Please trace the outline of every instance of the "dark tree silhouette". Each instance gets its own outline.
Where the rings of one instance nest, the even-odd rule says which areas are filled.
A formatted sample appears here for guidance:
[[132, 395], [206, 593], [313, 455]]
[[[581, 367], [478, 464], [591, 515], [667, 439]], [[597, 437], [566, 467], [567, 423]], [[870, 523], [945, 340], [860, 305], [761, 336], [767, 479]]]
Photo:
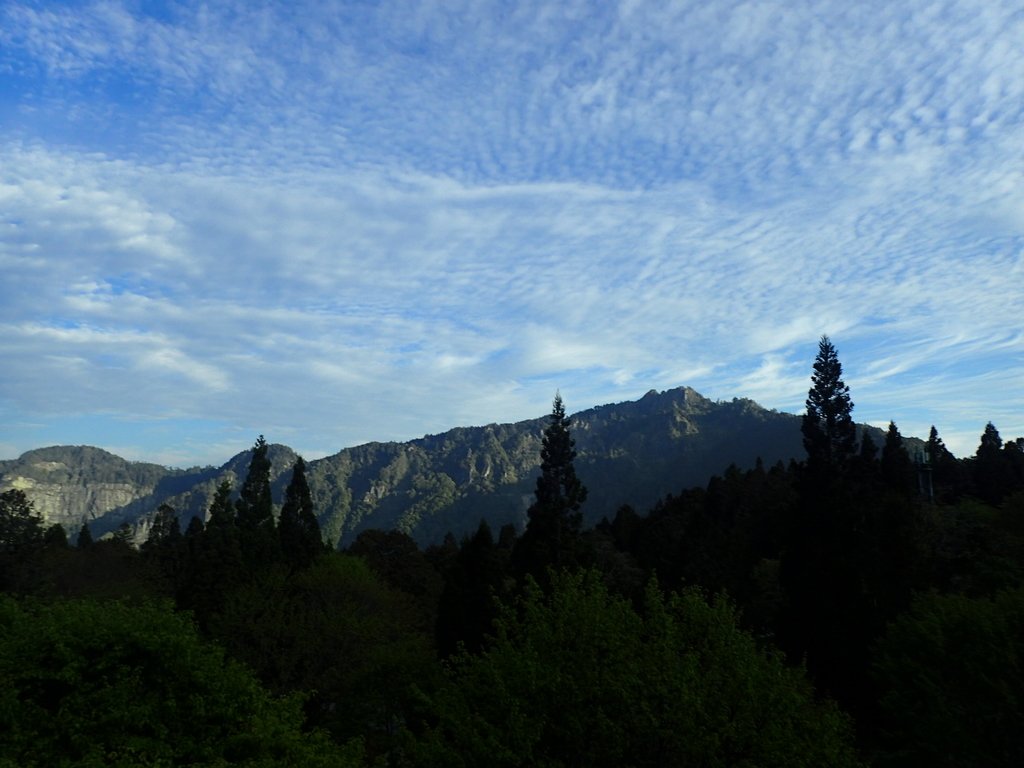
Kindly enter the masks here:
[[305, 473], [306, 464], [300, 455], [294, 464], [291, 481], [287, 487], [278, 525], [278, 533], [283, 556], [288, 564], [294, 568], [307, 567], [324, 548], [320, 530], [314, 510], [312, 499]]
[[853, 407], [848, 388], [842, 378], [842, 367], [835, 348], [827, 336], [823, 335], [819, 342], [819, 350], [813, 366], [812, 383], [806, 402], [806, 411], [802, 420], [802, 429], [804, 446], [807, 452], [807, 468], [814, 477], [834, 476], [845, 468], [856, 451], [856, 429], [851, 415]]
[[236, 503], [237, 523], [240, 529], [246, 531], [254, 531], [273, 526], [273, 505], [271, 491], [271, 464], [268, 457], [268, 445], [261, 434], [255, 443], [246, 479], [240, 490], [239, 498]]
[[81, 550], [86, 550], [92, 546], [94, 542], [90, 529], [87, 522], [83, 522], [76, 539], [76, 547]]
[[881, 457], [881, 469], [883, 482], [891, 490], [909, 496], [915, 491], [917, 485], [915, 467], [904, 445], [902, 437], [895, 423], [890, 421]]
[[576, 475], [574, 461], [576, 456], [575, 443], [570, 434], [571, 421], [566, 415], [561, 395], [556, 392], [549, 424], [545, 431], [541, 454], [541, 474], [537, 480], [534, 503], [528, 511], [527, 529], [517, 543], [514, 557], [519, 573], [532, 573], [540, 579], [546, 566], [560, 567], [577, 565], [579, 536], [582, 519], [580, 508], [587, 496], [587, 490]]

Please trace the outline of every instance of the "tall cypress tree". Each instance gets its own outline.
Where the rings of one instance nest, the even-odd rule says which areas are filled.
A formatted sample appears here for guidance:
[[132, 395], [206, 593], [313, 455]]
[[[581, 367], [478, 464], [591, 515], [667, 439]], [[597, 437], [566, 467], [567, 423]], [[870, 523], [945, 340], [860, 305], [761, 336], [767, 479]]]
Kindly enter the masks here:
[[294, 464], [291, 480], [287, 488], [278, 524], [278, 532], [283, 558], [294, 568], [306, 567], [324, 548], [320, 530], [314, 511], [313, 503], [305, 473], [306, 465], [301, 455]]
[[528, 525], [523, 535], [517, 542], [514, 559], [521, 574], [528, 572], [542, 578], [545, 566], [559, 567], [576, 565], [578, 561], [579, 536], [582, 520], [580, 509], [587, 496], [587, 490], [575, 473], [574, 460], [576, 456], [575, 443], [570, 434], [571, 419], [567, 418], [560, 393], [556, 393], [549, 424], [545, 431], [541, 454], [541, 474], [537, 480], [534, 503], [528, 511]]

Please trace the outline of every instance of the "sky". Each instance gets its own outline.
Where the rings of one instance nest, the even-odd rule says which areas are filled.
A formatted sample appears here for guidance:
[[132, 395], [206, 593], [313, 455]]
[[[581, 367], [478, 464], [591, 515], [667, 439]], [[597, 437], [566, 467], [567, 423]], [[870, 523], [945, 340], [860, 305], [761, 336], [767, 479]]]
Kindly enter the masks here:
[[957, 456], [972, 455], [988, 420], [1008, 439], [1024, 433], [1024, 6], [1015, 1], [734, 0], [311, 2], [0, 1], [0, 459], [54, 444], [95, 444], [125, 457], [175, 466], [222, 463], [263, 435], [315, 459], [367, 441], [406, 440], [461, 427], [545, 416], [557, 389], [571, 412], [685, 385], [713, 399], [749, 398], [778, 411], [802, 412], [819, 337], [826, 333], [837, 348], [858, 420], [926, 438], [931, 424]]

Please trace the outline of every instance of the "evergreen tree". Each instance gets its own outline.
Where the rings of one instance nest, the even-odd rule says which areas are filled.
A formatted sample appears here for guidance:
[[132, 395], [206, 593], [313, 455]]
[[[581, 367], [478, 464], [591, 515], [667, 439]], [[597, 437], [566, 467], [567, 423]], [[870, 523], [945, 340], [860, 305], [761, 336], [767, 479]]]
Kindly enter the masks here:
[[496, 598], [502, 594], [506, 568], [502, 552], [496, 546], [491, 529], [485, 520], [481, 520], [476, 533], [470, 538], [463, 539], [454, 567], [447, 572], [443, 589], [438, 603], [437, 642], [439, 651], [446, 657], [462, 647], [474, 653], [484, 646], [485, 636], [491, 632], [493, 621], [497, 614]]
[[244, 562], [250, 571], [260, 570], [275, 562], [279, 562], [281, 557], [280, 543], [274, 520], [271, 486], [271, 463], [268, 456], [269, 446], [261, 434], [255, 443], [247, 475], [236, 503], [236, 520]]
[[181, 532], [179, 520], [176, 510], [166, 503], [160, 505], [154, 517], [147, 539], [140, 548], [148, 561], [154, 564], [164, 582], [166, 591], [173, 595], [181, 585], [183, 580], [188, 549]]
[[575, 443], [570, 434], [571, 421], [566, 415], [561, 395], [556, 392], [549, 424], [545, 431], [541, 454], [541, 474], [537, 480], [534, 503], [528, 511], [528, 525], [516, 546], [515, 559], [520, 573], [531, 573], [542, 579], [545, 566], [561, 567], [577, 565], [579, 537], [582, 520], [580, 508], [587, 496], [587, 490], [576, 475], [574, 461], [576, 456]]
[[200, 625], [207, 629], [211, 618], [223, 609], [226, 596], [233, 588], [244, 581], [245, 575], [240, 536], [231, 502], [232, 486], [226, 479], [219, 486], [209, 509], [208, 520], [205, 528], [199, 536], [190, 523], [189, 530], [189, 559], [178, 595], [179, 607], [193, 610]]
[[780, 581], [786, 600], [779, 638], [794, 661], [805, 656], [809, 670], [826, 692], [853, 708], [867, 700], [864, 684], [867, 647], [875, 631], [873, 597], [866, 591], [874, 548], [866, 520], [875, 513], [865, 505], [864, 490], [872, 488], [873, 460], [862, 477], [850, 470], [863, 461], [854, 459], [856, 451], [856, 429], [850, 413], [853, 406], [836, 351], [827, 336], [821, 336], [802, 424], [807, 459], [799, 486], [799, 499], [780, 560]]
[[0, 589], [31, 589], [38, 576], [30, 566], [43, 546], [44, 533], [42, 519], [37, 515], [33, 504], [21, 489], [11, 489], [0, 494]]
[[232, 507], [230, 499], [232, 488], [230, 481], [224, 479], [218, 487], [208, 511], [206, 529], [221, 527], [234, 526], [236, 522], [234, 509]]
[[988, 422], [981, 437], [979, 446], [971, 464], [975, 493], [977, 497], [992, 505], [998, 505], [1011, 490], [1014, 484], [1013, 468], [1009, 460], [1009, 456], [1003, 449], [1003, 441], [998, 431], [992, 422]]
[[155, 549], [168, 542], [172, 542], [181, 538], [180, 525], [176, 510], [171, 506], [165, 503], [160, 505], [153, 519], [149, 533], [146, 540], [142, 546], [143, 551]]
[[269, 446], [261, 434], [255, 443], [246, 479], [241, 488], [239, 498], [236, 503], [237, 523], [242, 531], [251, 531], [273, 527], [273, 505], [271, 491], [271, 463], [268, 457]]
[[950, 502], [955, 501], [963, 493], [966, 479], [964, 469], [956, 458], [947, 448], [938, 433], [936, 427], [932, 424], [926, 447], [928, 462], [935, 496], [940, 500]]
[[870, 434], [865, 430], [861, 437], [859, 455], [862, 462], [867, 463], [873, 462], [877, 459], [878, 453], [878, 448]]
[[46, 528], [43, 539], [44, 546], [51, 549], [62, 549], [66, 548], [68, 543], [66, 531], [61, 524], [56, 523]]
[[21, 489], [11, 489], [0, 494], [0, 552], [9, 553], [35, 548], [42, 542], [43, 534], [42, 520], [35, 511], [34, 505]]
[[905, 495], [911, 495], [916, 487], [915, 467], [904, 445], [902, 437], [895, 423], [890, 421], [881, 457], [881, 469], [883, 482], [889, 489]]
[[76, 543], [76, 547], [81, 550], [89, 549], [93, 545], [94, 541], [89, 527], [87, 522], [83, 521], [82, 525], [77, 536]]
[[308, 566], [318, 554], [324, 550], [320, 529], [315, 515], [310, 491], [305, 473], [305, 462], [300, 455], [294, 464], [291, 481], [287, 487], [278, 525], [278, 532], [282, 554], [287, 562], [294, 568], [302, 568]]
[[851, 416], [853, 407], [848, 387], [842, 379], [842, 367], [835, 348], [827, 336], [823, 335], [819, 342], [819, 350], [813, 366], [812, 385], [809, 391], [802, 423], [803, 442], [808, 455], [807, 467], [811, 475], [817, 478], [833, 478], [844, 470], [856, 451], [856, 428]]

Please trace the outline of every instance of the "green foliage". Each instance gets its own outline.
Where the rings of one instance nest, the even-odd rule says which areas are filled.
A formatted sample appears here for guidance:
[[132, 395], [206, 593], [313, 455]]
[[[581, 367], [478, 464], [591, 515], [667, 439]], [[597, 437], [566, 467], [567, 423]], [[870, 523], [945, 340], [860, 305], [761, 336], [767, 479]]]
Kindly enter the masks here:
[[349, 554], [361, 557], [388, 586], [409, 596], [421, 618], [421, 628], [433, 633], [437, 615], [438, 601], [443, 588], [442, 578], [409, 535], [399, 531], [388, 531], [366, 530], [359, 535], [348, 550]]
[[42, 520], [35, 511], [34, 506], [21, 489], [11, 489], [0, 494], [0, 555], [8, 556], [26, 552], [39, 547], [42, 543], [44, 529]]
[[327, 766], [359, 765], [358, 752], [337, 750], [320, 734], [303, 732], [300, 700], [273, 700], [242, 667], [225, 659], [220, 649], [202, 642], [187, 619], [164, 605], [88, 601], [19, 604], [9, 599], [0, 600], [0, 756], [24, 768], [62, 766], [294, 765]]
[[694, 591], [664, 598], [653, 583], [647, 590], [643, 615], [636, 612], [627, 601], [609, 594], [597, 572], [552, 574], [552, 587], [547, 594], [531, 580], [523, 598], [505, 609], [496, 624], [496, 640], [479, 655], [463, 654], [453, 660], [447, 685], [432, 699], [436, 722], [414, 745], [421, 764], [443, 766], [644, 766], [667, 765], [739, 766], [857, 766], [850, 743], [850, 726], [832, 705], [817, 703], [800, 670], [787, 669], [776, 656], [761, 652], [752, 638], [738, 629], [734, 609], [723, 600], [710, 604]]
[[504, 583], [509, 576], [509, 563], [512, 545], [498, 546], [486, 521], [481, 521], [476, 533], [464, 539], [454, 560], [445, 572], [444, 587], [439, 599], [438, 610], [437, 644], [441, 655], [450, 655], [462, 646], [474, 652], [483, 647], [485, 636], [491, 632], [493, 620], [497, 617], [497, 598], [512, 590]]
[[222, 610], [226, 594], [245, 580], [246, 574], [242, 551], [241, 536], [235, 521], [235, 515], [230, 501], [231, 485], [226, 479], [219, 487], [209, 511], [208, 522], [202, 531], [190, 524], [189, 529], [192, 533], [186, 537], [187, 562], [183, 569], [177, 594], [178, 606], [194, 611], [201, 626], [206, 627], [211, 618]]
[[892, 623], [878, 647], [874, 675], [882, 691], [881, 704], [884, 741], [880, 765], [955, 766], [959, 768], [1024, 765], [1024, 588], [1001, 593], [993, 599], [931, 594], [918, 598], [909, 612]]
[[407, 597], [386, 587], [361, 558], [330, 552], [317, 559], [308, 569], [290, 573], [282, 568], [271, 568], [230, 592], [224, 610], [211, 621], [211, 632], [233, 656], [248, 665], [276, 694], [297, 691], [311, 692], [305, 708], [311, 723], [326, 728], [340, 741], [364, 735], [371, 752], [386, 751], [409, 702], [411, 684], [429, 679], [435, 662], [428, 637], [416, 628], [416, 614]]
[[41, 575], [37, 572], [38, 556], [44, 546], [44, 532], [42, 520], [37, 514], [32, 503], [21, 489], [11, 489], [0, 494], [0, 591], [29, 592], [34, 590]]

